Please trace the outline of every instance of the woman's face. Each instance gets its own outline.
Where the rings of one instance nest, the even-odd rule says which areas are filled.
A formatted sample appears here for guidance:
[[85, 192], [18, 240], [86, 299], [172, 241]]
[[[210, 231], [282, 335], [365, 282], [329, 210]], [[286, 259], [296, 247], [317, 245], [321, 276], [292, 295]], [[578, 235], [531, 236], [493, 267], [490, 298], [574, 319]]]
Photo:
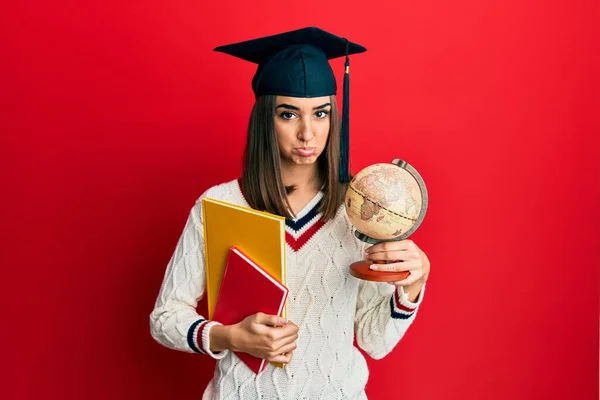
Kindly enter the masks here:
[[283, 163], [302, 165], [314, 163], [325, 148], [329, 134], [331, 105], [329, 96], [314, 98], [302, 98], [277, 96], [274, 120], [280, 155]]

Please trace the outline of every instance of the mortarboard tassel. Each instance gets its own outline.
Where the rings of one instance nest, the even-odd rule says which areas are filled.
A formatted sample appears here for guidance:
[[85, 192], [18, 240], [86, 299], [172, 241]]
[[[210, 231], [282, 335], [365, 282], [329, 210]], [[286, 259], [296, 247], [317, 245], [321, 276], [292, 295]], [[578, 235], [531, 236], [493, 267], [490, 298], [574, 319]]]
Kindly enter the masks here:
[[346, 39], [346, 49], [345, 70], [343, 82], [343, 96], [342, 119], [341, 129], [340, 150], [339, 180], [344, 183], [350, 181], [349, 170], [349, 68], [350, 64], [348, 55], [349, 43]]

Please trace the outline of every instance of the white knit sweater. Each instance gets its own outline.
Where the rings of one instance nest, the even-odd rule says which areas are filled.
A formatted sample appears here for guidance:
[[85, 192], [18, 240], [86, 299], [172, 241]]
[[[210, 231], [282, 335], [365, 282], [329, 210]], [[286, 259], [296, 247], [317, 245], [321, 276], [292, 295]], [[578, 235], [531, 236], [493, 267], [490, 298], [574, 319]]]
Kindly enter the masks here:
[[213, 378], [204, 392], [203, 399], [367, 399], [364, 391], [368, 376], [367, 362], [354, 344], [355, 334], [357, 344], [371, 357], [378, 359], [388, 354], [403, 336], [415, 318], [424, 290], [420, 294], [418, 303], [411, 303], [401, 289], [395, 290], [393, 285], [358, 280], [348, 273], [350, 263], [364, 258], [365, 244], [356, 239], [342, 205], [334, 220], [323, 223], [317, 209], [324, 193], [320, 193], [292, 220], [286, 220], [286, 256], [288, 297], [287, 304], [287, 317], [299, 327], [299, 339], [290, 364], [284, 370], [269, 364], [257, 376], [231, 351], [212, 354], [208, 340], [210, 327], [219, 322], [207, 321], [196, 312], [197, 302], [204, 296], [205, 280], [201, 198], [210, 197], [249, 207], [241, 192], [238, 181], [231, 181], [214, 187], [205, 192], [192, 208], [186, 225], [167, 268], [155, 306], [150, 316], [151, 333], [155, 340], [167, 347], [187, 352], [203, 353], [219, 360], [216, 365]]

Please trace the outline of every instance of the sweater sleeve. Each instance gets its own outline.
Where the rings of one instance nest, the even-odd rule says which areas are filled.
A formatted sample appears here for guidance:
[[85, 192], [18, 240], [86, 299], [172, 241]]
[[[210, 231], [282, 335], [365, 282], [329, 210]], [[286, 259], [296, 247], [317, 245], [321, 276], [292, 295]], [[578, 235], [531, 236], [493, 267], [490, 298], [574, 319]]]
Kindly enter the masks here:
[[387, 283], [380, 283], [360, 280], [355, 321], [355, 327], [357, 343], [365, 352], [375, 359], [380, 359], [389, 354], [404, 335], [414, 320], [425, 291], [424, 285], [416, 302], [410, 302], [402, 287], [396, 287]]
[[205, 291], [204, 240], [201, 207], [201, 197], [191, 210], [185, 226], [172, 256], [167, 266], [161, 287], [153, 310], [150, 315], [150, 322], [151, 334], [154, 339], [165, 347], [191, 353], [207, 354], [217, 360], [227, 355], [227, 351], [216, 353], [210, 352], [209, 334], [211, 327], [219, 323], [208, 320], [196, 312], [197, 302], [203, 298]]

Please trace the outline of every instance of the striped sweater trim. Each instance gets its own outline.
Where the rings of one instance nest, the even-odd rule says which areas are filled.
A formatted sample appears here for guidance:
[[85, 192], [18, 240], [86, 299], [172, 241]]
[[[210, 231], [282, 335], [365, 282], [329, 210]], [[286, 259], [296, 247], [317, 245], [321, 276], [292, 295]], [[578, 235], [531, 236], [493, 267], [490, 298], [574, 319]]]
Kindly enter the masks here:
[[290, 229], [297, 232], [301, 230], [312, 220], [318, 215], [319, 211], [318, 211], [322, 203], [322, 198], [309, 210], [309, 212], [302, 217], [296, 220], [286, 219], [286, 226]]
[[399, 293], [400, 289], [398, 287], [394, 292], [390, 299], [391, 317], [395, 319], [407, 319], [414, 315], [415, 311], [416, 311], [416, 307], [409, 307], [402, 304]]
[[411, 313], [415, 311], [417, 307], [410, 307], [402, 304], [402, 303], [399, 292], [400, 292], [400, 289], [396, 289], [394, 293], [395, 302], [395, 306], [400, 310]]
[[319, 209], [322, 203], [322, 191], [319, 196], [315, 197], [312, 201], [314, 203], [310, 209], [306, 213], [295, 220], [289, 219], [285, 220], [286, 227], [285, 231], [286, 242], [293, 251], [298, 252], [305, 244], [309, 242], [312, 237], [325, 225], [325, 221], [320, 214]]
[[[320, 215], [319, 209], [323, 201], [324, 192], [320, 191], [306, 206], [298, 215], [298, 219], [292, 219], [286, 218], [285, 223], [285, 238], [288, 245], [294, 252], [298, 252], [326, 223]], [[249, 204], [244, 195], [242, 185], [241, 178], [236, 180], [236, 188], [239, 192], [239, 194], [244, 201], [245, 205], [249, 207]]]
[[318, 214], [317, 214], [307, 223], [301, 228], [298, 230], [294, 230], [290, 228], [290, 227], [286, 225], [285, 227], [285, 231], [287, 232], [293, 237], [297, 239], [298, 238], [302, 235], [319, 220], [322, 216]]
[[188, 330], [187, 339], [188, 345], [193, 351], [197, 353], [204, 354], [205, 352], [201, 350], [201, 349], [198, 345], [198, 334], [199, 326], [203, 323], [207, 321], [203, 319], [199, 319], [193, 323]]
[[319, 219], [309, 228], [301, 235], [297, 238], [294, 238], [290, 233], [286, 231], [286, 243], [296, 252], [298, 252], [318, 231], [322, 228], [325, 223], [324, 219]]

